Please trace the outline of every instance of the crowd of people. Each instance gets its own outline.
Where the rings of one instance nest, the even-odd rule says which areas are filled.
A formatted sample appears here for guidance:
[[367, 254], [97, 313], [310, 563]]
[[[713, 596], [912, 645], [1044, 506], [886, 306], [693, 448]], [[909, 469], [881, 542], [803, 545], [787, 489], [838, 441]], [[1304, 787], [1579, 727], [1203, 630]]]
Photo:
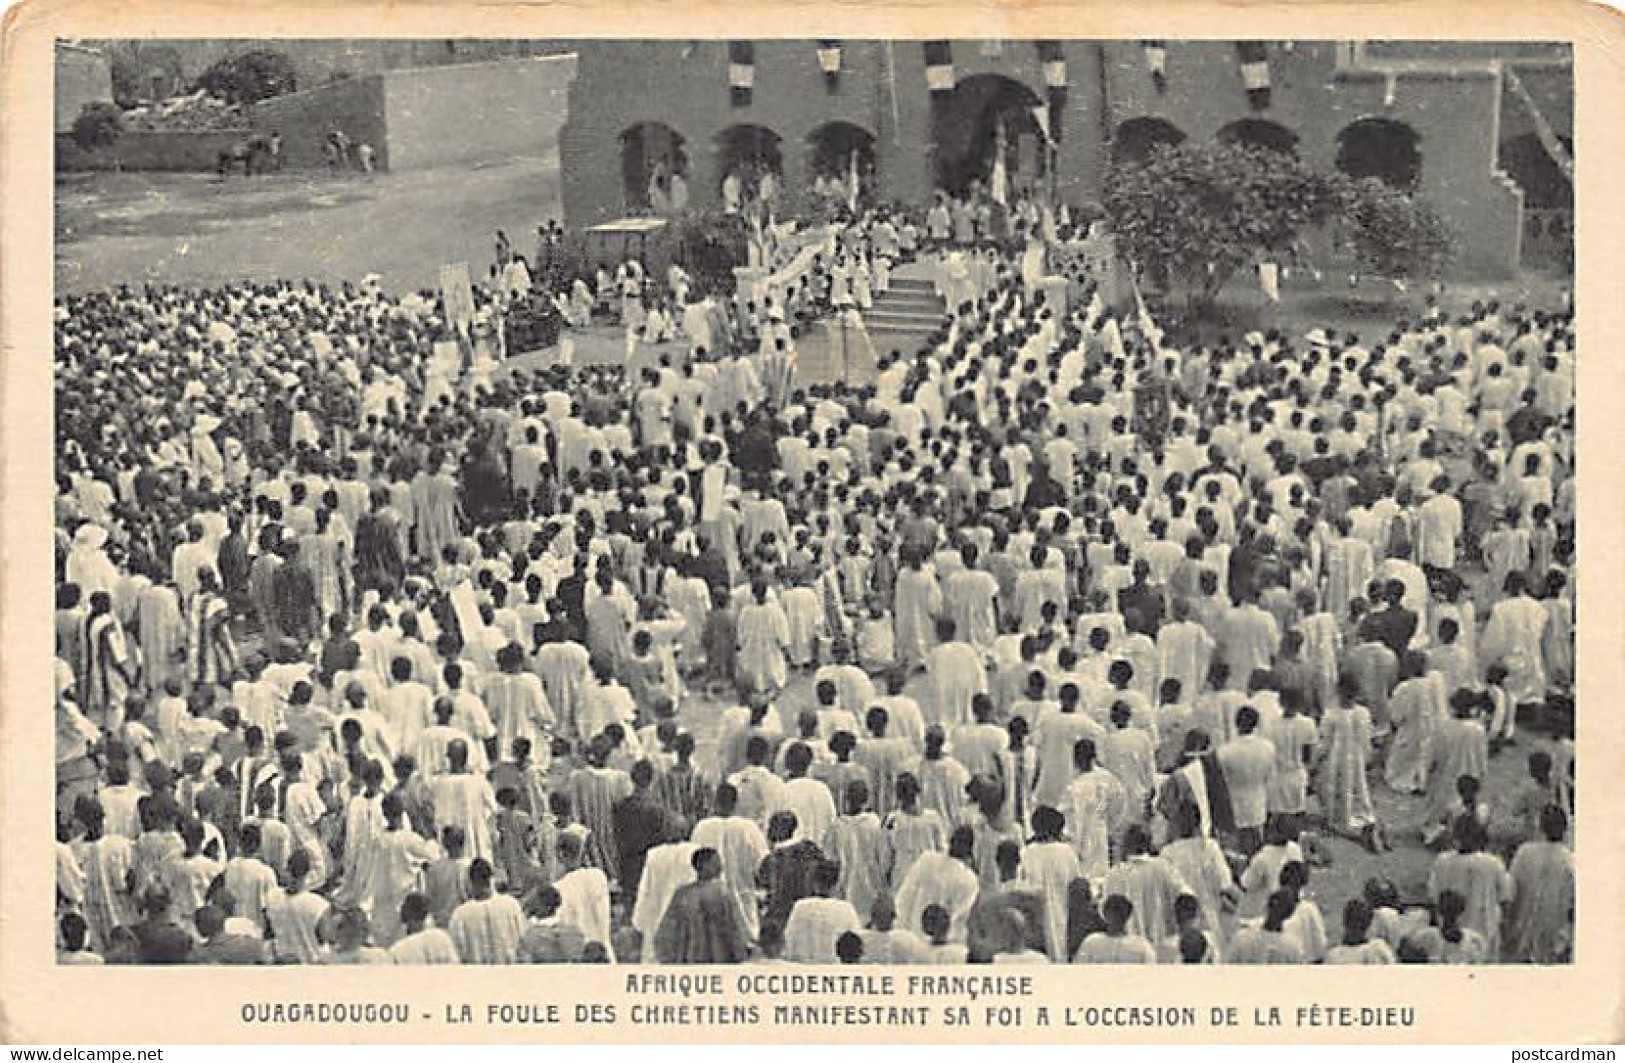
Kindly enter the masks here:
[[[682, 358], [660, 353], [639, 366], [457, 374], [429, 358], [445, 331], [434, 298], [303, 283], [129, 288], [59, 299], [56, 312], [57, 493], [56, 710], [58, 956], [62, 963], [1389, 963], [1564, 962], [1572, 953], [1574, 405], [1572, 312], [1488, 303], [1401, 320], [1374, 342], [1322, 331], [1178, 345], [1085, 292], [1064, 308], [1033, 291], [1017, 254], [997, 250], [957, 282], [943, 326], [920, 350], [885, 353], [874, 381], [796, 382], [785, 366], [787, 292], [685, 296]], [[871, 215], [832, 235], [809, 313], [856, 299], [850, 266], [929, 250], [935, 225]], [[1378, 855], [1425, 851], [1426, 885], [1412, 891], [1380, 875], [1324, 913], [1310, 879], [1353, 842]], [[1399, 805], [1423, 810], [1401, 825], [1378, 814]], [[1155, 391], [1164, 415], [1147, 419], [1139, 397]]]

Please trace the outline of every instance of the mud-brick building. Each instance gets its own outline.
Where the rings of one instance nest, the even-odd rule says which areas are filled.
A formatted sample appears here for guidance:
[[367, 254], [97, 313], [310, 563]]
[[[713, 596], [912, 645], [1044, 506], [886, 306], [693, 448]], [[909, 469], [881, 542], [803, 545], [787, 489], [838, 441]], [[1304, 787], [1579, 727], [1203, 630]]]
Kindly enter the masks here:
[[854, 158], [878, 195], [918, 202], [938, 187], [959, 188], [988, 177], [996, 144], [1004, 145], [1007, 172], [1015, 185], [1047, 183], [1071, 203], [1095, 200], [1114, 157], [1144, 152], [1161, 141], [1233, 139], [1296, 152], [1322, 168], [1375, 175], [1416, 190], [1440, 209], [1458, 234], [1460, 273], [1491, 277], [1564, 255], [1571, 212], [1573, 86], [1570, 49], [1558, 43], [914, 40], [628, 41], [578, 41], [578, 67], [560, 140], [564, 210], [570, 223], [585, 225], [650, 210], [671, 175], [680, 175], [690, 206], [715, 205], [730, 171], [772, 171], [792, 197], [823, 177], [844, 175]]

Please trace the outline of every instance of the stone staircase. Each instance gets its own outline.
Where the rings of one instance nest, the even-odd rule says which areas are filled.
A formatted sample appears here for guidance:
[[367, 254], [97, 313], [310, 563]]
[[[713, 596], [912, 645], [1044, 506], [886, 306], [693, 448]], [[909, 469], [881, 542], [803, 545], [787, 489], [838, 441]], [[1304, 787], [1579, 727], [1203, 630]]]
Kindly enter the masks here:
[[946, 313], [945, 300], [937, 294], [931, 281], [921, 277], [911, 277], [900, 271], [893, 274], [888, 290], [874, 301], [873, 306], [863, 314], [864, 323], [877, 354], [882, 356], [896, 350], [912, 355], [942, 324]]

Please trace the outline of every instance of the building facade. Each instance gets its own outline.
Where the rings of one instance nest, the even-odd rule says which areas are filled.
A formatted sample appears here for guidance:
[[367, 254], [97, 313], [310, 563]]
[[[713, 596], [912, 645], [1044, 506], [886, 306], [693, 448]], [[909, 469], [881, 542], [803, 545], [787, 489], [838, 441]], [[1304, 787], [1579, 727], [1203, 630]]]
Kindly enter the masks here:
[[577, 41], [577, 71], [559, 144], [566, 219], [582, 226], [662, 208], [673, 176], [680, 176], [689, 207], [717, 206], [728, 174], [773, 172], [788, 196], [803, 194], [819, 177], [842, 177], [855, 163], [878, 196], [920, 203], [937, 187], [956, 189], [987, 179], [995, 144], [1005, 147], [1008, 177], [1016, 186], [1042, 184], [1072, 204], [1096, 200], [1114, 157], [1146, 151], [1159, 142], [1237, 140], [1296, 152], [1318, 168], [1375, 175], [1413, 189], [1446, 216], [1458, 239], [1457, 271], [1467, 276], [1505, 276], [1524, 262], [1525, 208], [1559, 213], [1570, 206], [1560, 160], [1572, 147], [1572, 70], [1567, 46], [1546, 44], [1281, 42], [1001, 41], [621, 41]]
[[282, 138], [285, 169], [320, 169], [327, 165], [323, 147], [330, 132], [341, 129], [352, 143], [372, 146], [377, 168], [395, 172], [532, 157], [540, 170], [555, 148], [564, 111], [563, 98], [574, 76], [574, 56], [562, 54], [391, 70], [344, 79], [261, 101], [249, 109], [250, 124], [260, 132], [276, 131]]

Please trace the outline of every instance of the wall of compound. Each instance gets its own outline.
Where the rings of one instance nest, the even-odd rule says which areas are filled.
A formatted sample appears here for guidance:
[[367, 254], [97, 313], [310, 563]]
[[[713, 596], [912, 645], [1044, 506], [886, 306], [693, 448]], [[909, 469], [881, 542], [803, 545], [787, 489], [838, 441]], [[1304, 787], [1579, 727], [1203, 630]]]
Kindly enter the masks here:
[[575, 57], [569, 55], [392, 71], [383, 75], [383, 104], [388, 136], [389, 168], [396, 170], [420, 169], [449, 164], [486, 162], [518, 157], [543, 157], [554, 152], [565, 115], [567, 90], [574, 75]]
[[219, 153], [248, 135], [244, 130], [126, 131], [111, 149], [87, 153], [77, 146], [70, 135], [59, 134], [56, 141], [56, 166], [59, 171], [113, 170], [163, 172], [208, 172], [216, 170]]
[[262, 101], [252, 108], [252, 121], [257, 130], [278, 132], [282, 137], [283, 169], [319, 169], [327, 166], [323, 148], [329, 134], [335, 129], [343, 130], [354, 146], [366, 142], [375, 148], [377, 168], [388, 170], [392, 164], [386, 120], [383, 83], [379, 74], [364, 77], [352, 78]]

